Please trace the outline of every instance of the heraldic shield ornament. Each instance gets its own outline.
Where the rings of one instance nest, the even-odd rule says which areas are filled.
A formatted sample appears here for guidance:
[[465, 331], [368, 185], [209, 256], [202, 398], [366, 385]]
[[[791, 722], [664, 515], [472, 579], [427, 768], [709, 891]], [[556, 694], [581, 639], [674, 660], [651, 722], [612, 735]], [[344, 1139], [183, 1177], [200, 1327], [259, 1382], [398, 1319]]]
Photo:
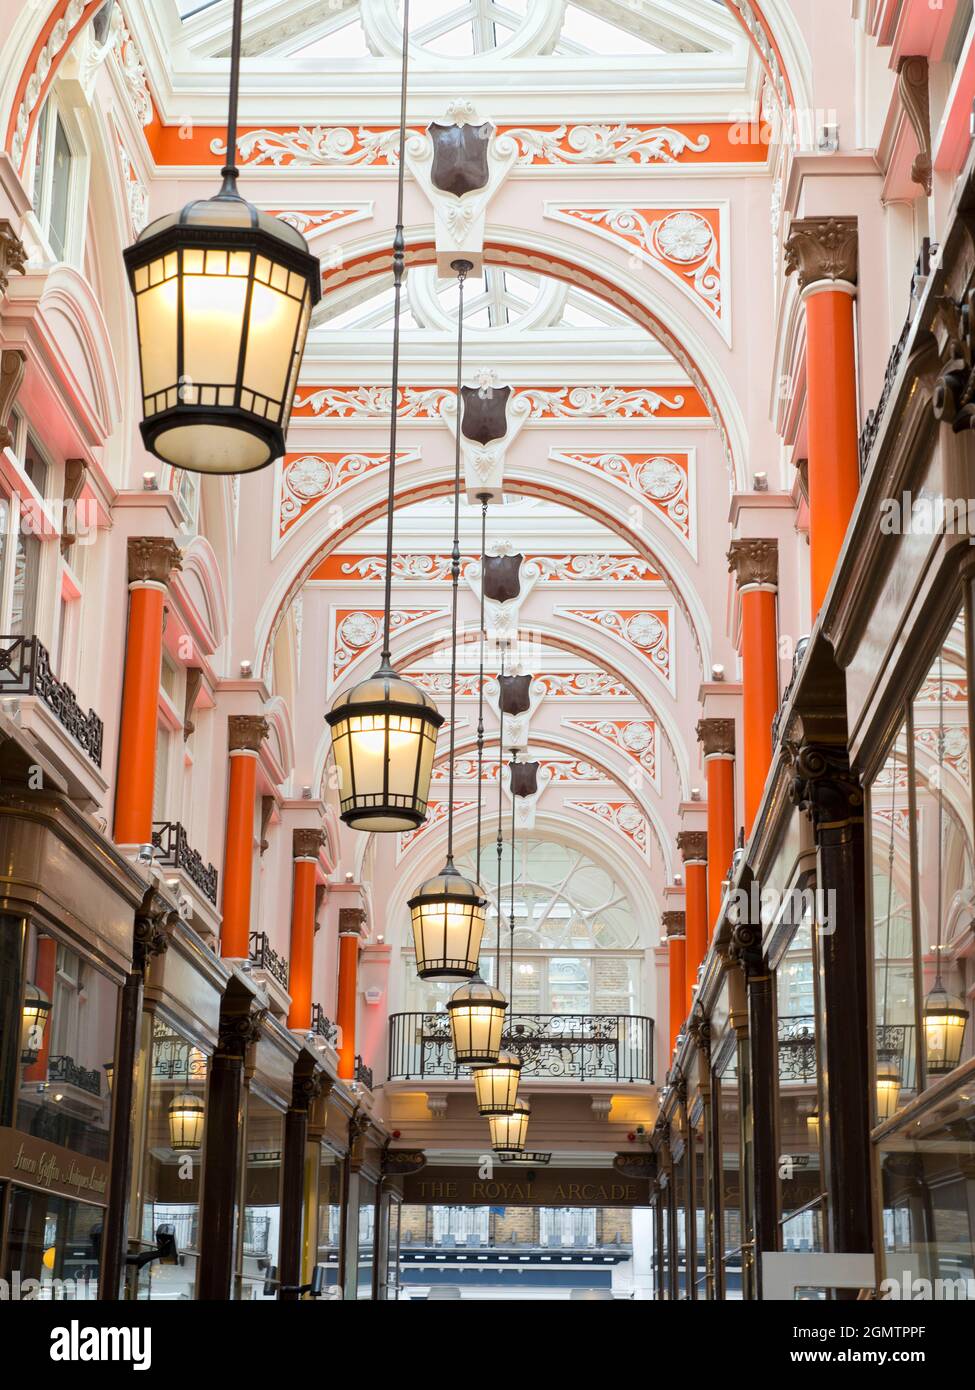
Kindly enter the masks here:
[[433, 147], [433, 159], [430, 178], [434, 188], [457, 197], [486, 188], [489, 181], [488, 152], [490, 138], [494, 132], [493, 123], [486, 122], [479, 125], [431, 123], [427, 128]]
[[540, 764], [536, 761], [530, 762], [517, 762], [513, 761], [510, 765], [511, 785], [512, 794], [519, 797], [533, 797], [538, 791], [538, 776]]
[[507, 432], [507, 407], [511, 394], [511, 387], [473, 387], [463, 386], [461, 390], [462, 404], [462, 417], [461, 428], [464, 438], [484, 446], [504, 437]]
[[483, 556], [483, 580], [485, 597], [493, 602], [504, 603], [517, 598], [521, 590], [520, 577], [520, 568], [525, 558], [522, 554], [502, 556]]
[[499, 678], [501, 691], [500, 697], [501, 707], [506, 716], [518, 716], [530, 710], [530, 687], [534, 678], [533, 674], [519, 676], [504, 676]]

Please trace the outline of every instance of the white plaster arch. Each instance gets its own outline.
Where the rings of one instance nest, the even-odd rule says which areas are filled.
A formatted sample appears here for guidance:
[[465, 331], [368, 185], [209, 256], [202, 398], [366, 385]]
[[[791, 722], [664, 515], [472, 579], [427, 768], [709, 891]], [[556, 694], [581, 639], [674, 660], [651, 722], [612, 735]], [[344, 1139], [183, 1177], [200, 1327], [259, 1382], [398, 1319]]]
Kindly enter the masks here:
[[[560, 226], [558, 236], [540, 221], [537, 228], [490, 222], [484, 245], [485, 264], [518, 267], [586, 289], [624, 313], [656, 338], [674, 357], [701, 394], [725, 446], [732, 489], [742, 490], [747, 476], [748, 438], [743, 414], [730, 380], [732, 353], [719, 328], [705, 323], [685, 302], [682, 294], [661, 271], [640, 262], [640, 267], [654, 287], [651, 295], [632, 268], [632, 259], [622, 247], [591, 238], [584, 230]], [[341, 243], [341, 264], [323, 267], [324, 293], [388, 271], [393, 228], [385, 227], [361, 239]], [[433, 228], [426, 224], [406, 231], [406, 266], [434, 264], [436, 256]]]
[[[712, 654], [712, 626], [708, 612], [682, 558], [677, 554], [662, 520], [650, 517], [653, 543], [596, 503], [605, 492], [610, 507], [619, 506], [619, 492], [614, 483], [593, 477], [591, 489], [584, 498], [538, 476], [550, 463], [538, 459], [532, 468], [525, 464], [509, 469], [509, 491], [561, 503], [600, 522], [656, 567], [671, 596], [685, 616], [698, 650], [702, 672], [710, 669]], [[343, 491], [344, 522], [323, 539], [309, 527], [290, 544], [283, 545], [275, 558], [276, 574], [255, 622], [255, 669], [262, 669], [266, 653], [280, 619], [316, 565], [363, 525], [385, 515], [387, 497], [383, 469], [350, 483]], [[415, 502], [447, 494], [454, 482], [436, 469], [434, 463], [421, 461], [410, 470], [410, 486], [397, 492], [397, 511]], [[428, 480], [420, 483], [420, 473]]]

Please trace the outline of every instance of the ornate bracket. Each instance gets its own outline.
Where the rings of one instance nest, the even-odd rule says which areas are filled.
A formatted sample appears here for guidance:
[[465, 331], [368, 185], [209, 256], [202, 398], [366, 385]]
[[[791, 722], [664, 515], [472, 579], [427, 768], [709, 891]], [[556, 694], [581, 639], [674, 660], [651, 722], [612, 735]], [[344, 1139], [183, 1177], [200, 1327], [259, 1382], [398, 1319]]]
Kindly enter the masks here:
[[922, 187], [927, 196], [931, 196], [933, 171], [931, 141], [929, 93], [929, 72], [928, 61], [925, 56], [910, 56], [902, 59], [898, 71], [898, 91], [903, 108], [917, 140], [919, 151], [911, 166], [911, 180]]
[[794, 777], [789, 792], [791, 801], [810, 818], [817, 830], [844, 827], [863, 816], [863, 792], [858, 778], [850, 769], [846, 748], [842, 746], [807, 744], [790, 749]]
[[932, 401], [932, 408], [936, 420], [950, 425], [956, 434], [975, 427], [975, 291], [970, 291], [960, 303], [947, 296], [940, 299], [938, 317], [947, 337], [945, 354], [946, 360], [935, 386]]
[[23, 243], [14, 230], [12, 223], [6, 219], [0, 219], [0, 300], [6, 295], [9, 285], [10, 273], [26, 274], [27, 254]]

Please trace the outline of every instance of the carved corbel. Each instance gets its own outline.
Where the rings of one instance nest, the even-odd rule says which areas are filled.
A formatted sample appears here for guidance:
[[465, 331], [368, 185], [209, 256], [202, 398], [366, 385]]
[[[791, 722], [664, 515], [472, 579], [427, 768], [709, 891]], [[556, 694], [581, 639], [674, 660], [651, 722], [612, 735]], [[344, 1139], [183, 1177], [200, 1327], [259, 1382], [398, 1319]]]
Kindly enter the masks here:
[[15, 442], [14, 437], [8, 425], [9, 418], [24, 378], [27, 358], [25, 353], [19, 349], [4, 349], [0, 355], [0, 449], [11, 448]]
[[898, 69], [898, 91], [903, 108], [917, 140], [919, 151], [912, 164], [911, 180], [921, 186], [927, 196], [931, 196], [933, 167], [932, 160], [929, 94], [929, 74], [928, 61], [925, 56], [910, 56], [902, 59]]
[[168, 949], [172, 935], [179, 920], [178, 914], [174, 912], [170, 904], [155, 887], [149, 887], [134, 917], [133, 948], [133, 967], [144, 974], [154, 958], [165, 953]]
[[8, 291], [11, 272], [26, 274], [27, 254], [25, 246], [15, 231], [11, 222], [6, 219], [0, 219], [0, 300], [4, 297]]
[[222, 1015], [218, 1031], [217, 1054], [224, 1056], [244, 1060], [248, 1051], [259, 1039], [264, 1025], [269, 1015], [269, 1008], [263, 1007], [229, 1015]]

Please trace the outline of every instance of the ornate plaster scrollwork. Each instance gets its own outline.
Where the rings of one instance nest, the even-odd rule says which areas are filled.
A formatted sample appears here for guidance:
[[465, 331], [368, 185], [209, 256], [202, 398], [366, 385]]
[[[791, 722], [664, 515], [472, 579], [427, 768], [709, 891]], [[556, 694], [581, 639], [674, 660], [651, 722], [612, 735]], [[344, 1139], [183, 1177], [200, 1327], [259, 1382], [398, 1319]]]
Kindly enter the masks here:
[[471, 263], [473, 277], [482, 275], [487, 206], [517, 161], [518, 145], [507, 136], [499, 135], [493, 122], [480, 120], [470, 100], [459, 99], [449, 105], [445, 119], [429, 123], [425, 134], [411, 136], [406, 142], [405, 159], [412, 174], [434, 208], [438, 274], [445, 279], [454, 277], [453, 263], [461, 259]]
[[[498, 384], [497, 374], [493, 369], [483, 368], [474, 375], [471, 384], [462, 387], [460, 442], [467, 501], [474, 504], [486, 497], [492, 502], [500, 503], [503, 498], [504, 473], [507, 451], [532, 413], [533, 403], [527, 395]], [[452, 391], [444, 396], [440, 404], [441, 418], [456, 437], [458, 427], [458, 401]]]

